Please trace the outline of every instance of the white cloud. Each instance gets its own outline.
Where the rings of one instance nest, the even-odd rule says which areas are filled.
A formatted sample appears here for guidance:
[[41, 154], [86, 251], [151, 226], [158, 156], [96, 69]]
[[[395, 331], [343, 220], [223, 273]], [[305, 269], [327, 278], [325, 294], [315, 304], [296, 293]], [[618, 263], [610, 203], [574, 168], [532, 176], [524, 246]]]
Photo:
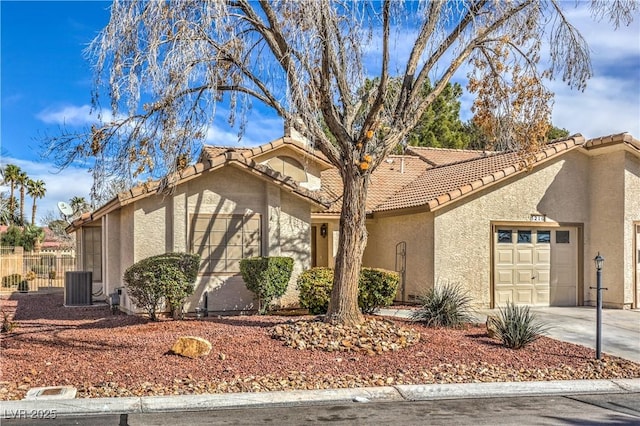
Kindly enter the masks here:
[[47, 108], [36, 115], [37, 118], [43, 122], [49, 124], [54, 124], [76, 126], [88, 125], [93, 123], [110, 121], [113, 119], [113, 115], [108, 111], [99, 113], [91, 108], [91, 106], [84, 104], [86, 105], [77, 106], [71, 105], [58, 108]]
[[[59, 172], [53, 164], [46, 162], [41, 162], [12, 158], [2, 158], [2, 168], [7, 164], [15, 164], [28, 174], [29, 178], [35, 180], [41, 180], [45, 181], [46, 193], [45, 197], [37, 201], [37, 213], [36, 222], [42, 225], [39, 221], [44, 215], [50, 211], [58, 212], [57, 206], [57, 202], [62, 201], [68, 202], [74, 196], [84, 197], [87, 201], [90, 199], [89, 195], [92, 184], [92, 178], [88, 170], [74, 167], [70, 167]], [[32, 201], [31, 197], [26, 196], [25, 215], [30, 222], [31, 217]]]

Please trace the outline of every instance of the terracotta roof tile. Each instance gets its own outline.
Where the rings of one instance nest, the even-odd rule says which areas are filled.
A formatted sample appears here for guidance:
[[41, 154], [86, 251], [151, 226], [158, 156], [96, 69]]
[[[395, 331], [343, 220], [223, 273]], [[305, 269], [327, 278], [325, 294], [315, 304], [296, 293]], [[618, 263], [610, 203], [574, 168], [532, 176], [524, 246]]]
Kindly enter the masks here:
[[[420, 158], [415, 156], [399, 155], [391, 155], [377, 167], [371, 176], [371, 180], [369, 185], [366, 206], [367, 211], [373, 211], [378, 205], [383, 203], [392, 196], [423, 173], [430, 166]], [[334, 201], [326, 213], [339, 213], [341, 209], [342, 180], [336, 168], [332, 168], [323, 172], [321, 176], [322, 182], [322, 186], [321, 190], [324, 194], [325, 198]]]
[[433, 166], [439, 166], [483, 157], [495, 153], [491, 151], [469, 150], [462, 150], [442, 148], [408, 146], [405, 150], [405, 154], [418, 156]]
[[585, 148], [589, 150], [597, 148], [603, 146], [607, 146], [619, 143], [623, 143], [628, 146], [635, 150], [640, 151], [640, 140], [634, 138], [631, 134], [627, 133], [620, 133], [588, 140], [585, 144]]
[[[469, 186], [475, 190], [502, 179], [526, 168], [525, 161], [518, 152], [506, 152], [504, 153], [497, 153], [482, 157], [478, 157], [465, 161], [428, 169], [420, 176], [382, 204], [376, 206], [375, 211], [384, 211], [423, 206], [428, 206], [432, 209], [466, 194], [472, 191], [461, 189]], [[567, 150], [584, 143], [584, 138], [577, 136], [569, 140], [553, 143], [537, 155], [534, 165]]]

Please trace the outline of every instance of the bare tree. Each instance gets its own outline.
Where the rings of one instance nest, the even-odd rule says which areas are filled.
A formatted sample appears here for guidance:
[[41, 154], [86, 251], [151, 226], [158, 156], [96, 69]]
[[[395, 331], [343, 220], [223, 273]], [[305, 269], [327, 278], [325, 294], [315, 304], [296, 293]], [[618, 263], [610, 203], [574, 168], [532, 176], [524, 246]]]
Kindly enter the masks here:
[[[110, 21], [87, 51], [96, 64], [97, 88], [107, 87], [111, 110], [109, 119], [91, 129], [90, 136], [64, 135], [53, 139], [50, 152], [60, 152], [59, 162], [65, 165], [77, 159], [95, 157], [94, 174], [126, 177], [159, 172], [167, 188], [176, 183], [177, 158], [195, 155], [216, 113], [216, 105], [228, 95], [231, 124], [239, 117], [241, 134], [246, 125], [246, 113], [254, 100], [268, 106], [289, 122], [299, 123], [299, 129], [341, 173], [344, 189], [334, 286], [327, 318], [351, 325], [363, 321], [357, 305], [357, 281], [367, 237], [365, 225], [365, 201], [371, 173], [418, 122], [455, 74], [468, 72], [469, 89], [478, 96], [475, 108], [478, 124], [493, 134], [494, 142], [532, 151], [543, 138], [549, 121], [551, 95], [544, 85], [546, 78], [559, 77], [575, 88], [583, 89], [592, 72], [586, 42], [568, 20], [562, 2], [554, 0], [479, 0], [400, 2], [302, 1], [284, 0], [251, 2], [247, 0], [154, 2], [114, 0]], [[608, 1], [591, 1], [593, 17], [611, 19], [614, 25], [630, 23], [639, 6], [632, 0]], [[425, 96], [421, 91], [429, 80], [433, 90]], [[366, 77], [375, 83], [362, 87]], [[398, 55], [408, 45], [406, 56]]]

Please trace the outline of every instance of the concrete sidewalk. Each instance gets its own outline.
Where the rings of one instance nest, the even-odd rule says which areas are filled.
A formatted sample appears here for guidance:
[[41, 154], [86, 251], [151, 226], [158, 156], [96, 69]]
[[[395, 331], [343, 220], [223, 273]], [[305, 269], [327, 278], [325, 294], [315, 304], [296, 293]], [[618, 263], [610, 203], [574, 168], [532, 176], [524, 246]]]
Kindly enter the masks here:
[[604, 393], [640, 393], [640, 379], [618, 379], [614, 380], [589, 380], [534, 382], [515, 382], [452, 384], [406, 385], [364, 388], [303, 391], [218, 394], [143, 397], [102, 398], [2, 401], [1, 418], [14, 418], [19, 413], [30, 413], [45, 410], [55, 413], [56, 417], [116, 414], [130, 414], [227, 409], [235, 408], [289, 406], [405, 401], [417, 401], [445, 399], [534, 396], [557, 395], [570, 395]]

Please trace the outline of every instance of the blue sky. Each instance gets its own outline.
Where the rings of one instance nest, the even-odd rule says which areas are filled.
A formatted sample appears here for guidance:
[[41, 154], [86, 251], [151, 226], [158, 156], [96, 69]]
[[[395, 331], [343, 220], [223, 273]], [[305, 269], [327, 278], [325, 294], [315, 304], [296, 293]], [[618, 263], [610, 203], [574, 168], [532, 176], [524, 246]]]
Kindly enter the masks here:
[[[39, 139], [46, 134], [55, 135], [62, 124], [83, 126], [90, 123], [89, 111], [92, 76], [90, 65], [83, 57], [83, 50], [109, 19], [109, 2], [89, 1], [58, 2], [4, 1], [0, 1], [1, 32], [1, 77], [0, 88], [1, 106], [0, 165], [17, 164], [33, 179], [41, 179], [46, 182], [47, 196], [39, 202], [39, 217], [55, 208], [56, 201], [67, 201], [74, 196], [90, 197], [91, 177], [84, 167], [72, 167], [58, 173], [49, 159], [42, 158]], [[570, 91], [559, 81], [552, 82], [551, 89], [556, 93], [553, 120], [554, 124], [589, 138], [627, 131], [640, 139], [640, 15], [631, 26], [614, 31], [607, 23], [594, 23], [584, 8], [568, 12], [572, 21], [583, 34], [591, 47], [595, 75], [590, 81], [585, 92]], [[282, 134], [282, 121], [266, 112], [255, 109], [241, 145], [253, 145], [266, 142]], [[208, 142], [223, 145], [237, 145], [237, 130], [228, 128], [222, 119], [210, 130]], [[470, 97], [462, 96], [463, 119], [469, 118]]]

